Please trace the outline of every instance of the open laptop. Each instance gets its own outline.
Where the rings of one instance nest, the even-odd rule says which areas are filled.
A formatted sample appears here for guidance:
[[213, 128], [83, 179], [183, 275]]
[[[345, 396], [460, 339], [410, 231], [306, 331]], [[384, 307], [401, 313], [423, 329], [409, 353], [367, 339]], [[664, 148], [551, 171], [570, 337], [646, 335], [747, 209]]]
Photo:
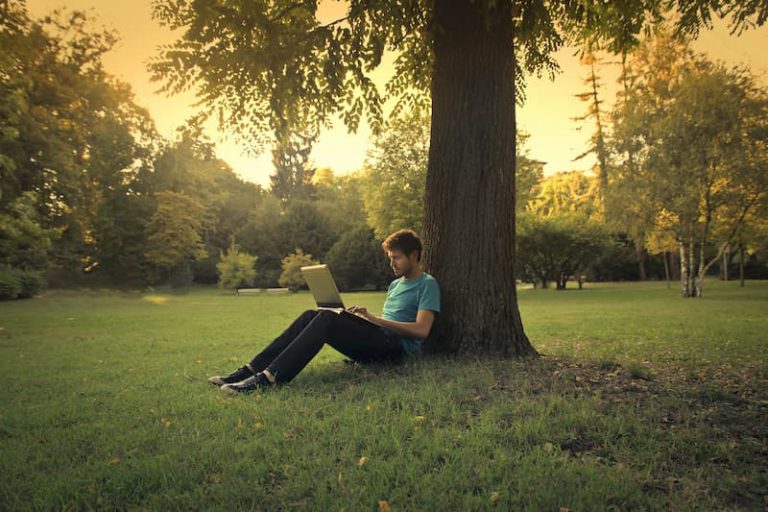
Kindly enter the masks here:
[[352, 313], [346, 310], [341, 298], [336, 284], [327, 265], [321, 263], [320, 265], [304, 266], [300, 270], [312, 293], [319, 309], [329, 310], [334, 312], [354, 319], [379, 328], [381, 327], [362, 316]]

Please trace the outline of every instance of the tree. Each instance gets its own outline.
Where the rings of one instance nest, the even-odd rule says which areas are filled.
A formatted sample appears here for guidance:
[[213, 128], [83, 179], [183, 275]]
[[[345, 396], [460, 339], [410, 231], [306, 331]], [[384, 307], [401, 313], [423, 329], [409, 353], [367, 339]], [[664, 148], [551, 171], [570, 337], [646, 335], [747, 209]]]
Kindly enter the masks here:
[[376, 239], [373, 231], [366, 224], [362, 224], [344, 233], [328, 252], [327, 262], [340, 288], [344, 291], [362, 287], [366, 285], [373, 285], [378, 289], [387, 285], [391, 277], [387, 259], [381, 247], [380, 240]]
[[606, 141], [605, 116], [601, 107], [603, 101], [599, 95], [602, 84], [595, 68], [598, 63], [598, 59], [592, 48], [587, 47], [582, 56], [581, 63], [589, 67], [589, 74], [584, 81], [589, 89], [575, 96], [580, 100], [588, 103], [587, 113], [574, 119], [578, 121], [582, 121], [592, 118], [595, 124], [595, 130], [592, 135], [587, 150], [576, 157], [574, 161], [579, 160], [592, 153], [597, 159], [596, 165], [598, 206], [604, 218], [606, 214], [605, 201], [608, 185], [608, 149]]
[[[375, 138], [372, 149], [367, 156], [363, 178], [363, 193], [368, 224], [373, 227], [377, 236], [382, 238], [399, 229], [410, 228], [421, 234], [423, 226], [423, 210], [428, 159], [430, 131], [429, 117], [422, 110], [416, 110], [389, 121], [380, 135]], [[519, 213], [532, 198], [543, 176], [543, 162], [529, 157], [526, 145], [529, 135], [524, 132], [518, 132], [517, 141], [515, 205]]]
[[312, 180], [315, 170], [309, 164], [309, 157], [315, 137], [316, 136], [304, 133], [292, 133], [284, 136], [277, 140], [272, 151], [272, 161], [276, 171], [270, 177], [270, 192], [280, 200], [285, 207], [294, 199], [308, 199], [312, 196], [313, 190]]
[[294, 291], [306, 286], [305, 281], [301, 273], [301, 267], [319, 264], [319, 262], [313, 259], [312, 254], [305, 254], [300, 248], [296, 248], [294, 252], [282, 259], [282, 274], [280, 275], [279, 282], [281, 286], [286, 287]]
[[[635, 67], [636, 82], [631, 90], [630, 108], [624, 109], [619, 129], [625, 132], [623, 138], [636, 143], [634, 174], [625, 176], [626, 189], [649, 200], [643, 207], [654, 214], [657, 228], [667, 230], [674, 238], [680, 255], [682, 294], [685, 298], [701, 296], [704, 275], [732, 243], [748, 215], [764, 200], [768, 184], [768, 169], [765, 164], [765, 150], [768, 132], [765, 120], [768, 113], [768, 98], [754, 83], [754, 77], [741, 68], [728, 69], [690, 51], [687, 45], [661, 30], [655, 39], [640, 47], [630, 64]], [[713, 254], [708, 254], [711, 244], [715, 245]]]
[[227, 289], [235, 289], [246, 286], [252, 286], [256, 275], [254, 267], [257, 257], [240, 251], [232, 237], [227, 253], [220, 253], [220, 260], [217, 266], [219, 273], [219, 287]]
[[227, 163], [217, 158], [214, 146], [202, 132], [196, 119], [179, 129], [177, 138], [162, 145], [150, 172], [143, 176], [140, 184], [147, 195], [157, 191], [173, 191], [195, 199], [205, 206], [204, 216], [200, 220], [200, 236], [208, 256], [194, 261], [193, 268], [194, 277], [197, 282], [217, 283], [218, 273], [216, 266], [220, 252], [228, 249], [230, 236], [243, 240], [237, 233], [247, 223], [249, 215], [266, 194], [260, 186], [245, 182], [239, 178]]
[[537, 194], [527, 203], [527, 210], [536, 215], [546, 217], [560, 214], [577, 212], [590, 219], [601, 220], [601, 213], [599, 209], [599, 180], [580, 171], [569, 171], [567, 172], [558, 172], [543, 179], [537, 186]]
[[166, 271], [170, 282], [174, 277], [173, 271], [183, 277], [184, 284], [188, 284], [192, 279], [190, 266], [193, 261], [207, 256], [201, 239], [200, 232], [205, 211], [205, 206], [195, 199], [180, 193], [168, 191], [163, 191], [155, 194], [157, 202], [157, 207], [146, 228], [147, 232], [147, 248], [146, 257], [150, 263]]
[[[603, 42], [614, 52], [630, 45], [648, 19], [659, 18], [661, 9], [673, 1], [646, 0], [635, 2], [546, 2], [539, 0], [523, 3], [483, 0], [387, 1], [350, 0], [347, 16], [321, 25], [316, 19], [317, 1], [256, 1], [245, 4], [208, 0], [173, 0], [154, 3], [154, 16], [172, 29], [185, 27], [180, 38], [150, 64], [154, 76], [165, 81], [164, 90], [171, 94], [194, 86], [204, 108], [219, 115], [224, 124], [263, 143], [268, 129], [278, 134], [287, 125], [306, 123], [322, 126], [332, 115], [340, 114], [349, 128], [355, 131], [363, 114], [375, 132], [382, 127], [382, 104], [392, 98], [395, 114], [431, 100], [431, 135], [424, 210], [424, 267], [441, 282], [442, 311], [439, 350], [524, 356], [536, 354], [522, 327], [514, 280], [515, 198], [515, 102], [523, 97], [524, 72], [556, 71], [552, 55], [566, 40]], [[716, 4], [720, 15], [730, 14], [739, 28], [751, 22], [754, 15], [762, 25], [768, 8], [758, 1], [745, 5], [737, 0], [678, 2], [681, 27], [694, 30], [710, 20], [708, 6]], [[380, 63], [385, 48], [399, 52], [383, 98], [369, 75]]]
[[428, 119], [422, 111], [416, 110], [388, 123], [384, 131], [375, 139], [366, 159], [363, 192], [368, 224], [374, 228], [376, 235], [382, 239], [398, 229], [409, 228], [421, 234], [423, 227], [423, 206], [429, 147], [429, 135], [430, 127]]
[[5, 2], [0, 5], [0, 45], [3, 49], [0, 59], [0, 166], [0, 210], [8, 211], [16, 199], [27, 193], [34, 193], [36, 216], [42, 228], [56, 230], [61, 234], [53, 240], [49, 258], [51, 265], [69, 275], [77, 275], [97, 268], [104, 248], [97, 226], [100, 214], [110, 212], [102, 206], [127, 189], [150, 159], [156, 133], [147, 112], [136, 105], [130, 87], [103, 72], [101, 58], [118, 40], [113, 32], [94, 30], [87, 16], [78, 12], [55, 13], [37, 21], [28, 18], [22, 2]]
[[589, 267], [598, 261], [610, 242], [610, 235], [603, 224], [579, 214], [565, 212], [545, 217], [536, 216], [529, 213], [521, 218], [517, 249], [522, 276], [539, 280], [543, 288], [548, 288], [548, 281], [555, 281], [557, 290], [565, 290], [567, 281], [572, 277], [576, 278], [581, 290], [583, 281], [581, 277]]

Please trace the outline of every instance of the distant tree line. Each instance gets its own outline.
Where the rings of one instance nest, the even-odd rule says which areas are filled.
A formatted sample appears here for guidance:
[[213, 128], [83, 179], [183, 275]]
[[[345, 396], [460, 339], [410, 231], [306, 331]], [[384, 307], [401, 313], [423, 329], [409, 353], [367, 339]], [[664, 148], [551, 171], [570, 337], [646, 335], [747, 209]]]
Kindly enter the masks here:
[[[223, 288], [285, 286], [295, 290], [303, 285], [298, 269], [305, 264], [328, 263], [342, 290], [385, 287], [393, 277], [379, 244], [388, 233], [407, 226], [421, 233], [430, 130], [428, 113], [417, 107], [383, 124], [362, 170], [339, 176], [328, 168], [314, 169], [308, 160], [314, 133], [288, 134], [272, 146], [275, 169], [269, 189], [242, 180], [217, 155], [194, 118], [172, 140], [160, 138], [148, 113], [134, 103], [130, 88], [104, 72], [100, 58], [117, 42], [114, 33], [94, 30], [80, 12], [32, 20], [18, 4], [0, 4], [0, 195], [0, 298], [29, 297], [49, 283], [54, 286], [101, 284], [136, 286], [165, 284], [183, 288], [193, 283], [219, 283]], [[766, 97], [749, 73], [710, 62], [661, 32], [623, 61], [623, 87], [613, 112], [602, 112], [594, 57], [588, 58], [590, 91], [580, 96], [591, 104], [582, 121], [596, 121], [589, 151], [598, 156], [595, 173], [565, 172], [543, 177], [543, 163], [527, 155], [525, 133], [518, 133], [515, 199], [517, 222], [515, 277], [538, 286], [565, 289], [568, 281], [647, 279], [682, 279], [685, 294], [700, 294], [701, 277], [718, 261], [724, 278], [738, 257], [742, 277], [766, 277], [768, 226], [766, 200]]]

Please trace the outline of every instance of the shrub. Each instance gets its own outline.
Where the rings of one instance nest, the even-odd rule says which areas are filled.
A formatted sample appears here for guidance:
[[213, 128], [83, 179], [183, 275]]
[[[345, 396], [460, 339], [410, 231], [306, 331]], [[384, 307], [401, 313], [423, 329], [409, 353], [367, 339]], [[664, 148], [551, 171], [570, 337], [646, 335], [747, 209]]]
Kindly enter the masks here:
[[0, 269], [0, 300], [8, 300], [15, 299], [21, 291], [21, 281], [18, 270], [10, 267], [2, 266]]
[[20, 290], [18, 294], [18, 298], [31, 298], [45, 288], [46, 284], [45, 279], [42, 272], [30, 270], [17, 270], [20, 286]]
[[320, 263], [313, 259], [311, 254], [305, 254], [299, 247], [293, 253], [282, 259], [282, 267], [283, 271], [279, 279], [279, 284], [284, 287], [289, 287], [293, 292], [306, 285], [301, 273], [301, 266], [315, 265]]
[[227, 289], [235, 289], [247, 286], [252, 286], [256, 277], [256, 273], [254, 266], [258, 258], [244, 252], [240, 252], [237, 245], [231, 242], [228, 252], [221, 254], [220, 262], [216, 264], [219, 274], [219, 279], [218, 284], [220, 288]]

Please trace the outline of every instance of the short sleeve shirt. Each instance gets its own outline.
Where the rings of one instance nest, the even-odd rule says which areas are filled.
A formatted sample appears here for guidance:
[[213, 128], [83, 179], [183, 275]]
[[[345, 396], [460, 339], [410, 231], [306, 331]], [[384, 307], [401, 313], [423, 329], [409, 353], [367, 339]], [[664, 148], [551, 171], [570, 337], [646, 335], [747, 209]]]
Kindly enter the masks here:
[[[407, 280], [401, 277], [391, 282], [388, 288], [382, 314], [382, 318], [400, 322], [415, 322], [418, 310], [430, 310], [436, 313], [440, 313], [440, 290], [436, 279], [424, 271], [419, 277]], [[423, 340], [404, 336], [400, 336], [401, 344], [406, 353], [413, 354], [419, 351]]]

